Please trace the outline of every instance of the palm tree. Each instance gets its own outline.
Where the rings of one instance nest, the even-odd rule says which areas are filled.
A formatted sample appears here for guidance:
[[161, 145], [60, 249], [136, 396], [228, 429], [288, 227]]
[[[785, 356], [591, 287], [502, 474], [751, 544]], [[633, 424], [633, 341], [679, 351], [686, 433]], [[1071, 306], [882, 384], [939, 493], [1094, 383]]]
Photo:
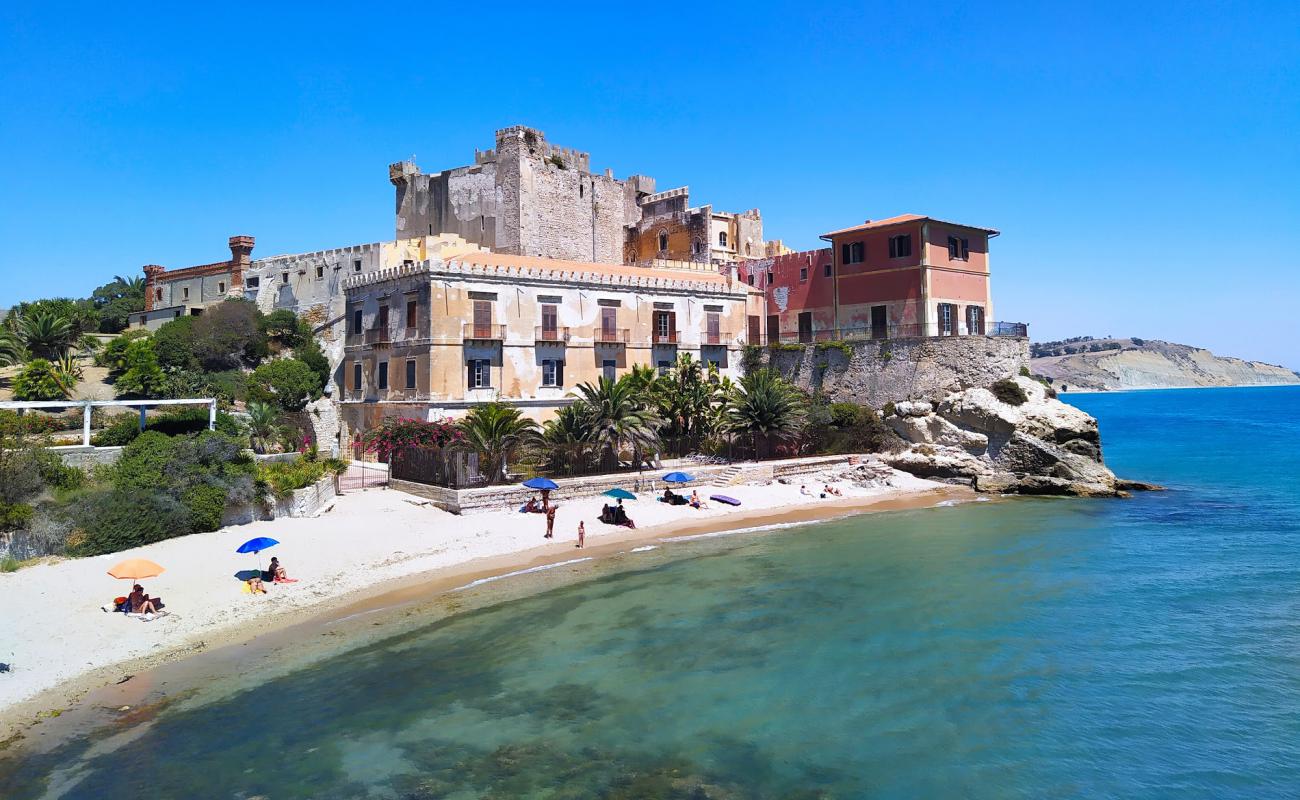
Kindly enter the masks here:
[[26, 353], [19, 339], [8, 329], [0, 327], [0, 367], [21, 364], [26, 358]]
[[654, 388], [654, 395], [659, 414], [666, 420], [665, 432], [670, 436], [687, 439], [694, 442], [715, 432], [714, 423], [718, 421], [718, 411], [725, 403], [726, 397], [715, 366], [707, 365], [684, 353], [669, 371], [658, 379]]
[[540, 446], [546, 468], [555, 473], [578, 473], [589, 465], [592, 447], [589, 428], [586, 423], [586, 406], [580, 401], [558, 409], [555, 416], [544, 424], [541, 434]]
[[765, 452], [773, 440], [782, 441], [794, 438], [803, 427], [805, 416], [804, 402], [797, 389], [772, 368], [761, 368], [745, 376], [733, 390], [728, 411], [728, 424], [733, 431], [750, 434], [755, 442], [756, 453], [760, 458], [767, 453], [757, 452], [761, 441]]
[[495, 483], [503, 479], [507, 463], [518, 451], [536, 443], [539, 437], [537, 423], [523, 416], [521, 410], [500, 402], [488, 402], [474, 407], [458, 425], [464, 438], [457, 446], [475, 452], [479, 457], [489, 483]]
[[250, 401], [247, 405], [247, 410], [249, 417], [250, 443], [256, 453], [265, 453], [277, 431], [277, 424], [280, 411], [272, 404], [256, 401]]
[[624, 447], [631, 447], [638, 465], [642, 459], [642, 454], [652, 452], [659, 445], [656, 430], [662, 421], [658, 416], [640, 403], [637, 395], [639, 384], [628, 375], [616, 382], [602, 377], [597, 384], [583, 383], [576, 387], [584, 423], [591, 441], [603, 449], [612, 460], [616, 460], [618, 452]]
[[14, 334], [24, 347], [35, 358], [57, 358], [59, 354], [78, 343], [81, 338], [80, 332], [66, 318], [47, 310], [39, 309], [19, 316], [15, 321]]

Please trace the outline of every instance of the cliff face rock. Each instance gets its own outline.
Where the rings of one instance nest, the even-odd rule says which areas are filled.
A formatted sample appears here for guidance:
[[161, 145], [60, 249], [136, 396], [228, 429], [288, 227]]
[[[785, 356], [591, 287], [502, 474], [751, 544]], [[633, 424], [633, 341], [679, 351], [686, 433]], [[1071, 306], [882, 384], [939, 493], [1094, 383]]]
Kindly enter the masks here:
[[896, 403], [895, 412], [885, 420], [907, 445], [903, 450], [882, 457], [892, 466], [919, 476], [968, 480], [979, 491], [1037, 494], [1061, 494], [1085, 496], [1114, 496], [1117, 490], [1115, 476], [1103, 463], [1097, 421], [1078, 409], [1047, 396], [1046, 389], [1036, 381], [1021, 377], [1011, 379], [1024, 391], [1028, 401], [1017, 406], [1001, 401], [988, 388], [974, 388], [952, 393], [937, 403], [923, 402]]
[[1135, 339], [1085, 339], [1075, 341], [1034, 344], [1031, 369], [1034, 373], [1052, 378], [1055, 388], [1070, 390], [1103, 390], [1289, 384], [1300, 383], [1300, 376], [1284, 367], [1217, 355], [1207, 350], [1163, 341]]

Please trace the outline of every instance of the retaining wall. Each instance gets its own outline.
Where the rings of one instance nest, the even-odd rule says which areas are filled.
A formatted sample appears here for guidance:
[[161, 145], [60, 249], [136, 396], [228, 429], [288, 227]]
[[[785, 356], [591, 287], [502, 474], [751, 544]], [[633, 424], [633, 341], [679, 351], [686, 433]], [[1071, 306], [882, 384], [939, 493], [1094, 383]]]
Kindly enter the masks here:
[[879, 409], [887, 403], [915, 399], [940, 400], [949, 393], [975, 387], [986, 387], [999, 379], [1019, 374], [1021, 367], [1029, 366], [1029, 343], [1027, 338], [964, 336], [956, 337], [847, 341], [763, 349], [759, 362], [772, 366], [797, 385], [808, 391], [821, 390], [833, 401], [851, 401]]

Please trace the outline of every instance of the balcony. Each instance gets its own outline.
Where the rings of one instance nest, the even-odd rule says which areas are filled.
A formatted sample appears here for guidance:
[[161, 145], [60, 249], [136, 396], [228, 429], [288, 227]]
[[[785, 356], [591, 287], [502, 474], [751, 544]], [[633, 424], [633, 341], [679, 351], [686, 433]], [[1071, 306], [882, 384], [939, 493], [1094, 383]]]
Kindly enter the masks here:
[[630, 339], [630, 333], [629, 329], [618, 329], [598, 327], [594, 327], [592, 331], [592, 338], [593, 342], [598, 344], [621, 345], [626, 345]]
[[505, 324], [489, 324], [463, 323], [462, 341], [504, 341], [506, 329]]
[[560, 326], [552, 327], [536, 326], [535, 331], [535, 343], [568, 343], [570, 338], [570, 331], [569, 327]]
[[675, 330], [665, 331], [657, 330], [652, 333], [652, 343], [658, 345], [674, 345], [679, 343], [679, 331]]
[[728, 345], [733, 341], [734, 335], [730, 333], [721, 331], [709, 332], [702, 333], [701, 343], [705, 345]]
[[382, 328], [371, 329], [364, 331], [364, 344], [375, 346], [385, 346], [391, 343], [391, 336], [389, 331], [386, 327]]

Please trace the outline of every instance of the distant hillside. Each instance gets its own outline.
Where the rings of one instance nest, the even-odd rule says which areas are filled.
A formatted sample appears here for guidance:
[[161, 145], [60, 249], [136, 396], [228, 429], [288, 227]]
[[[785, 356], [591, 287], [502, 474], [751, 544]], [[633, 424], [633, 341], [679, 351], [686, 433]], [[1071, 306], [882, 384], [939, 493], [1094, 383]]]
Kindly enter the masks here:
[[1066, 391], [1285, 384], [1300, 384], [1300, 374], [1280, 366], [1218, 356], [1207, 350], [1163, 341], [1132, 338], [1106, 338], [1078, 337], [1073, 339], [1031, 344], [1031, 368], [1034, 374], [1051, 378], [1054, 387]]

